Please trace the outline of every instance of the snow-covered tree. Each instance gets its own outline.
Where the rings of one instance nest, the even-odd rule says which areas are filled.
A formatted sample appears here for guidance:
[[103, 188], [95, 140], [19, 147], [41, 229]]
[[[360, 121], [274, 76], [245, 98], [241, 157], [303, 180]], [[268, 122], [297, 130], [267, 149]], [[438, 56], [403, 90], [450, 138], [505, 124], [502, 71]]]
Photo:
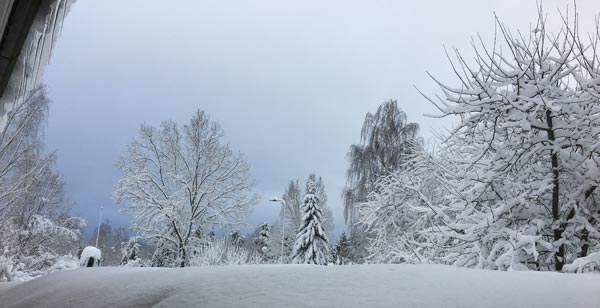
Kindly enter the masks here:
[[28, 95], [26, 100], [21, 104], [19, 104], [6, 115], [6, 122], [0, 133], [0, 216], [3, 220], [10, 219], [21, 227], [27, 226], [32, 215], [49, 215], [56, 217], [65, 213], [65, 207], [63, 183], [58, 173], [53, 170], [54, 155], [44, 155], [41, 127], [44, 123], [50, 101], [47, 96], [44, 88], [40, 87]]
[[289, 181], [282, 198], [285, 202], [286, 207], [285, 212], [285, 217], [283, 217], [283, 211], [280, 211], [280, 219], [285, 219], [286, 229], [289, 230], [298, 230], [302, 220], [302, 202], [304, 194], [301, 188], [298, 179]]
[[269, 247], [271, 247], [272, 252], [274, 260], [280, 263], [285, 264], [289, 264], [293, 262], [293, 249], [296, 236], [296, 230], [288, 229], [286, 226], [285, 233], [285, 237], [283, 241], [283, 260], [281, 255], [282, 247], [282, 223], [278, 220], [273, 223], [270, 231], [269, 242]]
[[398, 169], [412, 149], [411, 145], [418, 139], [419, 126], [415, 123], [408, 122], [406, 115], [399, 107], [396, 100], [390, 100], [382, 104], [374, 114], [368, 112], [365, 118], [361, 132], [361, 144], [352, 145], [348, 154], [350, 165], [347, 171], [347, 183], [343, 195], [345, 220], [349, 227], [354, 246], [354, 254], [357, 258], [354, 262], [361, 262], [364, 255], [367, 233], [358, 225], [359, 217], [358, 204], [365, 201], [369, 193], [376, 189], [375, 183], [381, 177], [386, 176]]
[[[333, 218], [333, 214], [327, 203], [327, 195], [324, 182], [321, 177], [310, 173], [305, 182], [305, 189], [300, 188], [299, 180], [291, 180], [286, 188], [282, 198], [285, 202], [286, 207], [285, 212], [285, 218], [283, 218], [283, 211], [280, 211], [280, 219], [285, 219], [285, 227], [286, 233], [293, 234], [292, 236], [286, 236], [284, 247], [284, 263], [291, 262], [292, 258], [293, 248], [295, 240], [295, 234], [299, 229], [302, 223], [303, 211], [303, 198], [308, 192], [306, 189], [308, 182], [313, 182], [315, 186], [315, 195], [319, 198], [320, 206], [323, 217], [323, 225], [326, 235], [330, 237], [335, 227]], [[281, 236], [279, 228], [282, 223], [275, 223], [274, 235], [272, 238], [272, 247], [277, 248], [281, 254]]]
[[245, 236], [241, 234], [239, 230], [233, 230], [235, 231], [231, 231], [230, 236], [229, 236], [232, 242], [232, 245], [241, 246], [239, 247], [244, 246], [245, 240], [246, 242]]
[[418, 153], [410, 158], [402, 168], [377, 182], [377, 187], [360, 206], [361, 222], [370, 231], [369, 250], [371, 260], [383, 262], [440, 262], [460, 266], [507, 270], [563, 270], [564, 265], [573, 262], [566, 270], [579, 270], [582, 264], [592, 259], [586, 257], [599, 249], [599, 210], [594, 198], [600, 175], [598, 145], [600, 135], [599, 72], [600, 62], [596, 52], [597, 33], [589, 36], [590, 42], [583, 42], [577, 33], [577, 19], [571, 24], [566, 20], [555, 36], [546, 29], [546, 17], [541, 11], [534, 30], [516, 35], [497, 20], [498, 35], [491, 45], [473, 43], [475, 59], [472, 64], [456, 50], [457, 61], [452, 63], [458, 78], [458, 86], [453, 87], [436, 80], [444, 95], [437, 101], [430, 99], [445, 117], [457, 116], [459, 123], [443, 141], [440, 153]]
[[323, 216], [320, 208], [319, 199], [316, 193], [316, 185], [310, 180], [307, 184], [307, 193], [304, 198], [303, 213], [302, 223], [297, 234], [293, 252], [293, 259], [294, 263], [309, 264], [326, 265], [329, 257], [329, 242], [323, 226]]
[[210, 244], [210, 242], [215, 242], [216, 238], [216, 235], [214, 230], [210, 230], [207, 234], [207, 240]]
[[136, 237], [132, 237], [126, 242], [122, 243], [121, 255], [121, 265], [126, 266], [141, 266], [141, 256], [140, 258], [141, 250], [139, 242], [138, 244], [139, 239]]
[[561, 271], [564, 264], [587, 253], [590, 237], [598, 239], [597, 205], [590, 197], [599, 178], [598, 141], [600, 137], [600, 111], [598, 81], [600, 68], [595, 49], [598, 39], [596, 33], [589, 43], [578, 39], [576, 18], [573, 25], [567, 20], [555, 36], [546, 30], [546, 16], [540, 11], [539, 18], [534, 30], [525, 35], [515, 35], [501, 23], [497, 23], [500, 39], [492, 45], [474, 45], [475, 63], [468, 63], [457, 50], [458, 65], [465, 70], [457, 74], [460, 86], [454, 87], [438, 82], [446, 97], [436, 105], [444, 116], [460, 116], [461, 122], [452, 132], [447, 142], [471, 149], [466, 156], [454, 162], [462, 171], [462, 179], [458, 189], [463, 200], [456, 200], [467, 209], [455, 218], [455, 230], [447, 234], [449, 244], [455, 245], [456, 255], [448, 254], [447, 261], [455, 264], [498, 269], [528, 269]]
[[583, 40], [578, 33], [577, 15], [571, 20], [563, 17], [562, 27], [554, 34], [547, 29], [546, 18], [540, 8], [538, 21], [531, 32], [513, 32], [496, 19], [498, 34], [489, 46], [480, 39], [473, 43], [475, 60], [471, 62], [455, 49], [457, 60], [451, 63], [457, 75], [458, 86], [450, 86], [435, 79], [444, 94], [436, 100], [431, 99], [443, 117], [457, 117], [458, 123], [443, 140], [440, 151], [416, 153], [397, 171], [379, 180], [376, 188], [360, 206], [361, 224], [369, 229], [369, 259], [381, 262], [438, 262], [461, 266], [505, 270], [530, 270], [582, 271], [594, 268], [600, 246], [600, 226], [597, 188], [600, 177], [600, 159], [598, 143], [600, 139], [600, 60], [595, 47], [599, 43], [598, 29]]
[[[445, 223], [453, 221], [451, 215], [456, 194], [457, 177], [453, 176], [456, 172], [451, 165], [447, 165], [448, 157], [441, 151], [430, 153], [418, 145], [414, 153], [408, 157], [399, 170], [386, 177], [382, 177], [376, 184], [377, 189], [370, 193], [367, 200], [359, 205], [360, 217], [359, 223], [370, 235], [368, 242], [366, 259], [371, 262], [378, 263], [419, 263], [434, 262], [436, 254], [443, 250], [435, 249], [438, 240], [441, 236], [441, 229], [449, 229]], [[462, 212], [465, 208], [459, 208], [455, 211]]]
[[302, 208], [304, 192], [299, 183], [299, 180], [296, 179], [289, 182], [282, 197], [285, 202], [285, 217], [283, 217], [283, 207], [280, 211], [278, 220], [272, 223], [273, 226], [270, 238], [270, 245], [275, 251], [273, 253], [281, 256], [282, 229], [282, 220], [285, 225], [285, 234], [283, 255], [284, 259], [282, 261], [280, 256], [276, 259], [283, 263], [291, 263], [294, 243], [296, 233], [300, 226], [302, 219]]
[[52, 271], [56, 264], [71, 261], [73, 267], [77, 267], [77, 262], [73, 256], [76, 247], [81, 237], [80, 229], [85, 225], [80, 217], [67, 218], [63, 220], [51, 219], [38, 215], [33, 215], [27, 227], [23, 228], [9, 220], [3, 222], [1, 235], [3, 252], [0, 256], [0, 268], [4, 268], [4, 273], [0, 276], [0, 280], [4, 279], [11, 281], [18, 275], [20, 280], [27, 280]]
[[321, 176], [317, 176], [316, 174], [310, 174], [305, 182], [305, 194], [309, 193], [308, 190], [309, 182], [313, 182], [315, 186], [315, 194], [319, 199], [319, 204], [323, 217], [323, 227], [328, 238], [331, 238], [333, 230], [335, 229], [335, 226], [332, 211], [328, 204], [328, 199], [324, 182]]
[[229, 265], [256, 264], [261, 262], [260, 256], [246, 247], [237, 245], [230, 237], [226, 236], [209, 243], [208, 243], [198, 250], [196, 254], [191, 259], [190, 265], [195, 266], [208, 266]]
[[347, 236], [345, 232], [343, 232], [340, 237], [340, 238], [335, 246], [334, 257], [336, 265], [337, 264], [347, 264], [351, 262], [351, 243]]
[[271, 259], [272, 253], [271, 249], [269, 245], [270, 239], [270, 226], [266, 223], [262, 223], [264, 224], [259, 225], [257, 229], [256, 235], [254, 239], [255, 250], [261, 257], [263, 262], [267, 262]]
[[211, 121], [208, 115], [198, 110], [187, 125], [180, 127], [173, 121], [166, 121], [158, 128], [147, 125], [141, 125], [139, 138], [132, 141], [128, 148], [128, 154], [116, 163], [122, 174], [114, 193], [117, 202], [127, 202], [125, 209], [133, 214], [133, 230], [137, 231], [142, 238], [151, 240], [160, 245], [159, 255], [171, 255], [175, 259], [166, 261], [168, 266], [187, 266], [193, 251], [207, 241], [201, 235], [214, 226], [231, 227], [241, 224], [240, 219], [248, 213], [249, 206], [255, 202], [255, 198], [248, 195], [253, 185], [249, 178], [249, 166], [240, 153], [235, 155], [227, 145], [222, 143], [223, 132], [218, 123]]
[[156, 245], [149, 264], [153, 267], [164, 267], [173, 266], [177, 260], [177, 256], [173, 249], [169, 247], [172, 243], [167, 243], [165, 239], [160, 239], [156, 241]]
[[[308, 193], [306, 190], [302, 191], [298, 180], [291, 180], [286, 188], [283, 198], [287, 207], [285, 212], [286, 216], [286, 229], [291, 230], [297, 230], [301, 226], [303, 211], [302, 213], [303, 196]], [[319, 199], [324, 218], [324, 225], [326, 232], [329, 235], [333, 231], [334, 227], [333, 217], [331, 209], [327, 205], [327, 196], [324, 183], [321, 177], [314, 174], [310, 174], [304, 183], [312, 182], [314, 183], [316, 192], [315, 193]], [[284, 214], [281, 212], [280, 216]]]
[[79, 217], [68, 217], [69, 205], [64, 196], [64, 183], [59, 173], [54, 169], [55, 155], [45, 153], [42, 130], [50, 101], [43, 86], [29, 93], [23, 102], [14, 106], [2, 120], [4, 124], [0, 130], [0, 222], [0, 252], [6, 279], [12, 279], [16, 274], [26, 279], [51, 271], [56, 264], [63, 261], [76, 252], [80, 238], [80, 229], [85, 222]]

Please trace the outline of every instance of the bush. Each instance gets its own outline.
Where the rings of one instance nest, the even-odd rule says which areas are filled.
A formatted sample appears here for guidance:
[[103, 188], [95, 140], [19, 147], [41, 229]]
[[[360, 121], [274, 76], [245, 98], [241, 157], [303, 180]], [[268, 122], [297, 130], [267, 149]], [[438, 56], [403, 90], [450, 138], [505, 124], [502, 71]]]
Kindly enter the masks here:
[[229, 237], [224, 237], [220, 239], [204, 245], [200, 250], [196, 252], [190, 263], [191, 266], [209, 266], [230, 265], [253, 264], [260, 263], [261, 257], [258, 255], [241, 246], [234, 244]]

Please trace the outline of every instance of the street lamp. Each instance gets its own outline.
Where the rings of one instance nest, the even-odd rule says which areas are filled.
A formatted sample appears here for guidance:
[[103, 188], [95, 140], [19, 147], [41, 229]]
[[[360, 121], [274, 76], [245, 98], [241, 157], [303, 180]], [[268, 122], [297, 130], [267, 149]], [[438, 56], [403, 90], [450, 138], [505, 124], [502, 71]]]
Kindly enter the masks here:
[[286, 206], [285, 200], [276, 197], [272, 197], [269, 201], [274, 202], [280, 202], [282, 206], [283, 210], [282, 225], [282, 233], [281, 250], [281, 254], [280, 261], [283, 265], [284, 246], [285, 232], [285, 209], [287, 205]]
[[103, 210], [103, 206], [101, 206], [99, 219], [97, 232], [96, 243], [95, 242], [96, 246], [94, 247], [98, 248], [99, 235], [100, 231], [102, 215]]

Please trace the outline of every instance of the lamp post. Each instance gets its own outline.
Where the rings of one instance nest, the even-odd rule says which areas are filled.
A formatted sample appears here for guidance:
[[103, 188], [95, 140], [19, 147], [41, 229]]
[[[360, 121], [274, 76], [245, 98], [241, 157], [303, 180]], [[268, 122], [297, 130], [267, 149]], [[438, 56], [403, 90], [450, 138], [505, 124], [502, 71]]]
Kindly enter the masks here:
[[286, 206], [285, 200], [276, 197], [272, 197], [269, 201], [274, 202], [280, 202], [282, 206], [283, 210], [282, 225], [282, 233], [281, 250], [281, 254], [280, 261], [283, 265], [284, 246], [285, 232], [285, 209], [287, 205]]
[[101, 222], [103, 209], [103, 206], [101, 206], [99, 219], [97, 232], [96, 243], [95, 242], [96, 246], [94, 247], [98, 248], [99, 235], [100, 231]]

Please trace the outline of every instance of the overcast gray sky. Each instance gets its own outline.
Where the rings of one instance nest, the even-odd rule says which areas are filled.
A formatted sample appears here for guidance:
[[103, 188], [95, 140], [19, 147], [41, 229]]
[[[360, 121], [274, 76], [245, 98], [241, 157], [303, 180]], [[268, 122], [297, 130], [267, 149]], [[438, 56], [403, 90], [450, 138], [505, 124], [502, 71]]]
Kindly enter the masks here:
[[[478, 32], [490, 39], [494, 29], [494, 11], [509, 26], [527, 31], [536, 18], [536, 2], [531, 0], [471, 1], [283, 1], [224, 1], [78, 0], [72, 7], [44, 77], [53, 101], [46, 133], [48, 149], [58, 151], [58, 166], [66, 180], [68, 197], [77, 204], [73, 212], [86, 218], [91, 229], [96, 225], [100, 204], [105, 207], [105, 216], [118, 225], [128, 225], [129, 220], [112, 201], [112, 190], [120, 176], [113, 163], [137, 133], [140, 122], [156, 124], [168, 118], [184, 124], [196, 109], [203, 109], [222, 125], [232, 148], [244, 153], [252, 168], [252, 175], [259, 183], [255, 189], [262, 198], [249, 220], [252, 225], [276, 220], [279, 207], [268, 202], [269, 196], [280, 196], [290, 178], [304, 179], [313, 172], [323, 176], [339, 234], [343, 227], [341, 191], [345, 183], [346, 155], [350, 144], [358, 142], [361, 125], [366, 113], [375, 111], [381, 102], [394, 97], [411, 120], [419, 123], [426, 138], [451, 122], [427, 118], [423, 114], [436, 112], [412, 86], [434, 94], [435, 88], [426, 71], [455, 84], [442, 46], [456, 47], [468, 53], [470, 37]], [[600, 10], [600, 0], [577, 1], [583, 31], [591, 30], [593, 18]], [[572, 5], [572, 1], [545, 0], [544, 6], [556, 24], [556, 9]]]

